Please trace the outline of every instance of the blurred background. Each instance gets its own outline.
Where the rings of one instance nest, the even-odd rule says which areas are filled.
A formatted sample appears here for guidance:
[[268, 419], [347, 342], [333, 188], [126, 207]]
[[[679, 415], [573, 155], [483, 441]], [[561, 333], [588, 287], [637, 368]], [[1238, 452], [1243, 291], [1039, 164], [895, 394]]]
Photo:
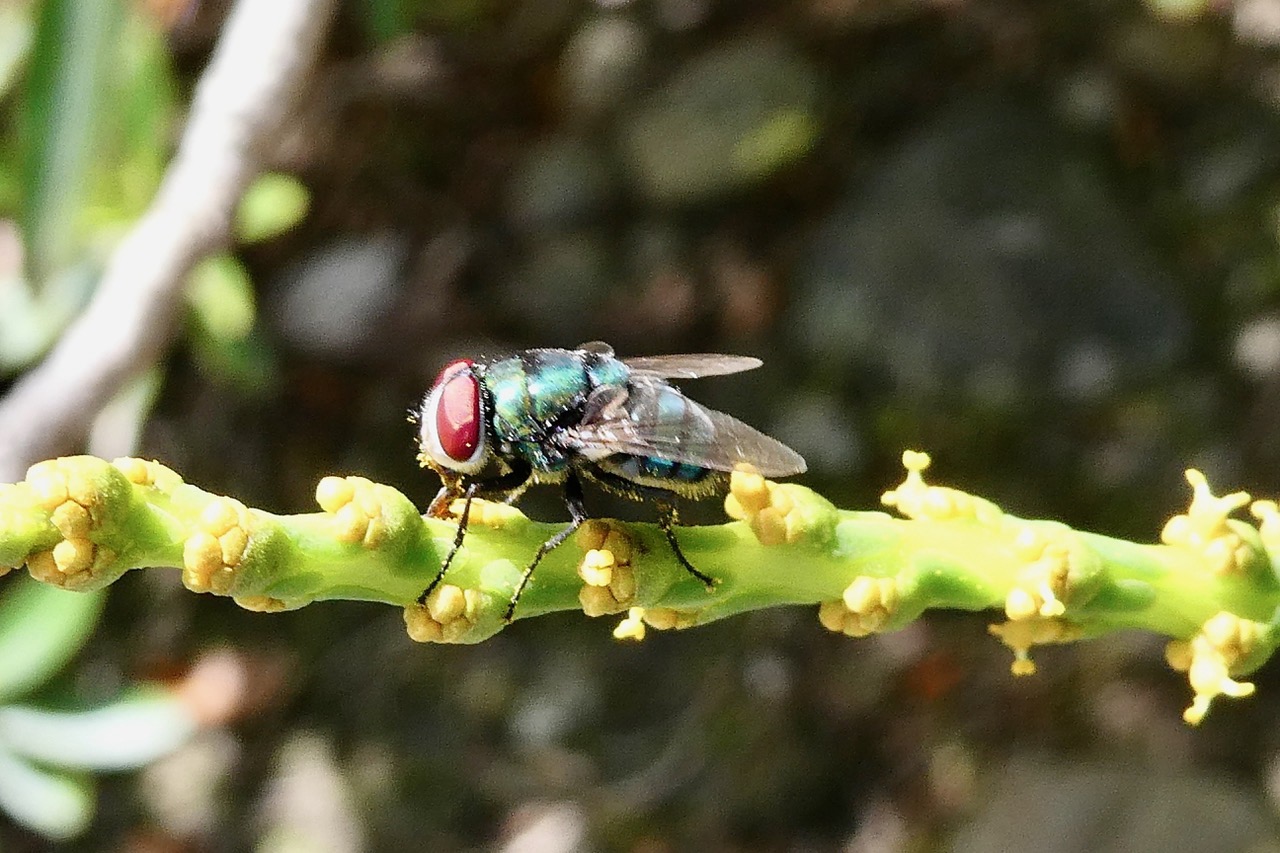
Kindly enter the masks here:
[[[1280, 491], [1280, 0], [629, 0], [343, 0], [300, 100], [237, 212], [233, 245], [198, 264], [188, 283], [178, 342], [99, 416], [86, 446], [96, 454], [156, 457], [202, 487], [277, 513], [312, 512], [319, 477], [354, 473], [396, 486], [424, 507], [439, 484], [417, 467], [409, 412], [446, 359], [606, 339], [622, 354], [720, 350], [762, 357], [763, 370], [689, 386], [692, 396], [782, 438], [810, 461], [803, 481], [845, 508], [873, 508], [898, 479], [903, 448], [930, 450], [937, 480], [987, 496], [1012, 513], [1148, 542], [1188, 500], [1183, 467], [1203, 467], [1219, 490]], [[1218, 705], [1198, 730], [1180, 721], [1190, 691], [1164, 664], [1161, 639], [1137, 633], [1037, 651], [1040, 675], [1015, 681], [981, 614], [935, 613], [899, 633], [853, 641], [822, 631], [812, 608], [777, 609], [624, 646], [609, 637], [614, 622], [569, 614], [521, 622], [477, 647], [415, 646], [394, 607], [338, 602], [267, 616], [184, 591], [175, 572], [133, 572], [102, 598], [35, 590], [15, 575], [0, 583], [0, 848], [163, 851], [850, 851], [1280, 851], [1280, 666], [1258, 672], [1259, 696]], [[112, 249], [151, 201], [231, 3], [226, 0], [5, 0], [0, 3], [0, 391], [37, 363], [90, 296]], [[545, 520], [564, 515], [555, 494], [531, 494], [521, 506]], [[596, 512], [649, 516], [590, 496]], [[713, 500], [690, 517], [722, 519]], [[73, 744], [59, 755], [32, 744]]]

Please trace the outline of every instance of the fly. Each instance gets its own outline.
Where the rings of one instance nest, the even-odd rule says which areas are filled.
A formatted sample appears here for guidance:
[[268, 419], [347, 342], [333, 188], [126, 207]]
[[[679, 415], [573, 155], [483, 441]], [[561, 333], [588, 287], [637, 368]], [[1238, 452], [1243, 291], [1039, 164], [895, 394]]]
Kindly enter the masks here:
[[461, 498], [464, 504], [454, 541], [434, 579], [417, 599], [421, 605], [442, 580], [465, 538], [471, 502], [475, 498], [512, 502], [532, 484], [561, 484], [571, 521], [539, 547], [511, 598], [503, 619], [511, 621], [520, 597], [542, 558], [563, 542], [589, 517], [583, 505], [582, 480], [592, 481], [611, 493], [655, 504], [664, 535], [679, 563], [709, 588], [715, 581], [692, 565], [681, 550], [675, 534], [677, 497], [700, 499], [724, 493], [734, 466], [747, 462], [769, 478], [803, 473], [807, 467], [800, 454], [734, 418], [691, 401], [669, 380], [733, 374], [757, 368], [762, 362], [752, 357], [712, 354], [671, 355], [618, 359], [607, 344], [592, 341], [575, 349], [534, 349], [488, 363], [462, 359], [444, 366], [418, 411], [420, 462], [440, 474], [443, 484], [428, 513], [446, 518], [451, 501]]

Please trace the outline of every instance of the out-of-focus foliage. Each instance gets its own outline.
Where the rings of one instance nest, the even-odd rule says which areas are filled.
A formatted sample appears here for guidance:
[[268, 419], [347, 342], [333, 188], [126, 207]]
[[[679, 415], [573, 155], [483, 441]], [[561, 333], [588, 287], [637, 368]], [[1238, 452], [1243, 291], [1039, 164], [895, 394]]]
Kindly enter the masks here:
[[[95, 429], [94, 445], [161, 459], [208, 488], [278, 512], [307, 512], [321, 474], [361, 474], [399, 487], [424, 506], [438, 485], [416, 466], [407, 412], [448, 358], [604, 338], [622, 354], [719, 350], [760, 355], [764, 369], [698, 385], [696, 397], [787, 441], [810, 461], [804, 481], [843, 506], [873, 508], [906, 446], [932, 450], [943, 478], [1017, 512], [1128, 538], [1147, 538], [1183, 503], [1185, 466], [1267, 498], [1280, 492], [1280, 238], [1280, 13], [1274, 0], [1018, 3], [995, 0], [345, 0], [311, 83], [263, 161], [278, 178], [251, 191], [234, 245], [195, 272], [183, 340]], [[477, 648], [421, 651], [405, 639], [399, 617], [347, 603], [264, 617], [175, 593], [176, 582], [153, 571], [119, 585], [74, 683], [100, 687], [128, 667], [179, 672], [200, 649], [227, 641], [256, 655], [252, 713], [228, 735], [198, 739], [140, 777], [113, 777], [93, 838], [235, 848], [309, 840], [335, 850], [480, 849], [520, 843], [618, 849], [984, 850], [1027, 837], [1029, 814], [1054, 831], [1044, 849], [1098, 849], [1098, 826], [1125, 851], [1237, 849], [1275, 829], [1276, 677], [1263, 669], [1254, 700], [1218, 710], [1194, 733], [1177, 721], [1185, 687], [1141, 637], [1045, 653], [1037, 677], [1013, 682], [998, 644], [975, 642], [975, 619], [941, 616], [888, 636], [845, 643], [817, 630], [811, 613], [782, 609], [620, 648], [586, 618], [538, 619]], [[106, 251], [149, 197], [229, 4], [207, 0], [45, 0], [0, 4], [0, 369], [8, 377], [41, 353], [92, 287]], [[564, 517], [556, 497], [533, 489], [520, 506], [538, 519]], [[643, 510], [589, 494], [592, 512], [646, 517]], [[683, 508], [685, 519], [724, 519], [710, 504]]]
[[118, 0], [48, 0], [44, 2], [7, 4], [0, 25], [0, 39], [12, 44], [3, 80], [17, 83], [11, 89], [10, 119], [0, 134], [0, 174], [18, 178], [13, 184], [0, 181], [0, 215], [17, 222], [23, 236], [21, 255], [2, 259], [0, 281], [0, 369], [7, 372], [31, 361], [46, 349], [88, 296], [108, 250], [121, 231], [141, 213], [156, 187], [169, 151], [168, 139], [177, 113], [176, 86], [161, 32], [139, 6]]
[[169, 693], [157, 690], [129, 691], [106, 703], [80, 701], [54, 678], [91, 637], [106, 598], [101, 594], [74, 594], [24, 580], [7, 584], [0, 600], [0, 811], [48, 839], [63, 840], [83, 834], [95, 815], [96, 785], [92, 773], [133, 769], [155, 760], [183, 743], [196, 728], [191, 714]]
[[309, 195], [305, 186], [294, 177], [281, 174], [265, 174], [254, 181], [247, 190], [237, 210], [234, 226], [235, 235], [242, 243], [255, 243], [276, 237], [295, 227], [306, 215], [309, 203]]

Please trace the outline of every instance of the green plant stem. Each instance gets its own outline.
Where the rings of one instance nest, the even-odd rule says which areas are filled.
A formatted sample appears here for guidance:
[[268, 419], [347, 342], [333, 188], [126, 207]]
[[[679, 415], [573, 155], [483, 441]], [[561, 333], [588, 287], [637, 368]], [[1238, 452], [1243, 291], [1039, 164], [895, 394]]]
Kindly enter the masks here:
[[[1247, 672], [1269, 657], [1278, 643], [1273, 617], [1280, 605], [1280, 583], [1264, 541], [1272, 538], [1265, 511], [1260, 529], [1225, 517], [1248, 497], [1215, 498], [1202, 483], [1188, 513], [1165, 528], [1166, 544], [1142, 544], [1076, 531], [1058, 522], [1021, 520], [976, 497], [923, 483], [921, 454], [904, 484], [885, 498], [905, 515], [839, 510], [811, 490], [737, 474], [726, 508], [743, 520], [677, 530], [681, 547], [693, 564], [718, 582], [709, 590], [680, 566], [657, 525], [599, 523], [546, 556], [518, 604], [516, 619], [571, 609], [629, 613], [659, 627], [688, 627], [766, 606], [821, 604], [824, 625], [855, 635], [902, 627], [930, 608], [1005, 609], [1008, 621], [994, 628], [1030, 672], [1029, 647], [1137, 627], [1190, 643], [1207, 636], [1223, 672]], [[226, 594], [254, 609], [287, 609], [330, 598], [379, 601], [415, 610], [414, 601], [435, 575], [456, 534], [457, 521], [423, 517], [399, 491], [358, 478], [325, 478], [317, 493], [325, 512], [283, 516], [262, 512], [191, 486], [157, 463], [76, 457], [36, 465], [22, 484], [0, 485], [0, 567], [25, 564], [36, 578], [73, 589], [100, 589], [134, 567], [178, 568], [191, 589]], [[475, 643], [502, 629], [505, 607], [533, 553], [562, 525], [532, 521], [511, 507], [477, 503], [466, 538], [443, 583], [454, 598], [429, 601], [429, 638]], [[595, 564], [606, 565], [606, 575], [587, 584]], [[1226, 613], [1227, 629], [1211, 629], [1211, 619]], [[1222, 682], [1212, 695], [1236, 688]]]

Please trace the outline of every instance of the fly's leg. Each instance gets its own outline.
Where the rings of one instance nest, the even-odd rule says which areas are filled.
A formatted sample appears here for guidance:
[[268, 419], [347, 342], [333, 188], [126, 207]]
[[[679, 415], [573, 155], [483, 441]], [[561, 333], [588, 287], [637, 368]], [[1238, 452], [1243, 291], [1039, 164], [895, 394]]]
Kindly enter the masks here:
[[504, 616], [504, 622], [508, 623], [512, 621], [518, 602], [537, 566], [546, 555], [560, 545], [579, 528], [588, 517], [585, 509], [581, 485], [575, 474], [570, 473], [565, 481], [565, 501], [572, 520], [567, 526], [558, 532], [540, 546], [532, 561], [525, 570], [519, 583], [510, 600]]
[[678, 524], [678, 517], [676, 509], [672, 504], [662, 501], [655, 501], [659, 516], [659, 525], [665, 536], [677, 560], [687, 572], [702, 582], [709, 591], [715, 587], [715, 580], [693, 566], [681, 550], [673, 528]]
[[448, 485], [443, 485], [435, 497], [431, 502], [426, 513], [428, 517], [443, 519], [449, 517], [449, 505], [452, 500], [459, 496], [456, 487]]
[[[464, 496], [465, 502], [453, 543], [439, 570], [433, 579], [418, 597], [416, 602], [420, 606], [424, 606], [428, 597], [442, 581], [452, 561], [462, 545], [467, 529], [472, 501], [477, 490], [477, 484], [473, 483], [466, 489]], [[432, 504], [433, 509], [447, 490], [443, 488]]]
[[658, 511], [660, 527], [677, 560], [688, 573], [703, 583], [709, 591], [716, 583], [715, 579], [694, 567], [680, 548], [674, 529], [678, 522], [678, 515], [673, 501], [675, 496], [671, 491], [635, 483], [597, 466], [584, 469], [585, 475], [608, 491], [635, 501], [651, 501]]
[[[442, 581], [464, 540], [468, 525], [472, 499], [494, 496], [501, 498], [512, 492], [519, 494], [527, 485], [533, 469], [526, 464], [513, 465], [507, 473], [487, 481], [478, 480], [471, 482], [461, 494], [465, 501], [454, 541], [437, 574], [416, 600], [419, 605], [424, 605], [428, 597]], [[459, 496], [458, 481], [448, 481], [433, 500], [427, 514], [434, 517], [447, 517], [450, 502]]]

